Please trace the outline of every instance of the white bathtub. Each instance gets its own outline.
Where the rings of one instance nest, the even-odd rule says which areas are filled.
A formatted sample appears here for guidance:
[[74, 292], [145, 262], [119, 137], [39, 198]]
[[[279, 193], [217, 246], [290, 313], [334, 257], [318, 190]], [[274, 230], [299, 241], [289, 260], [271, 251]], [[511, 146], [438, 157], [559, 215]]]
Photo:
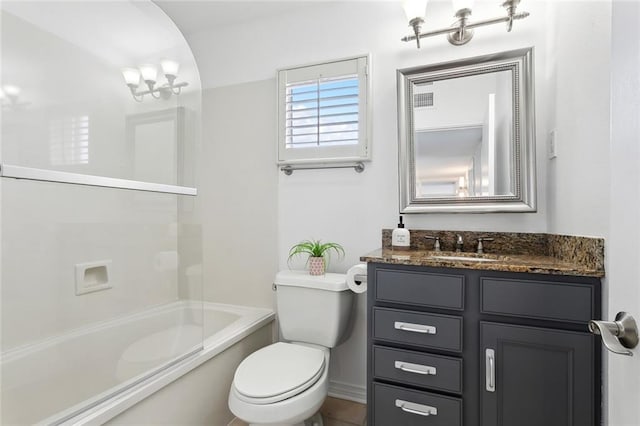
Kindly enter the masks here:
[[2, 353], [2, 416], [0, 421], [3, 425], [18, 424], [100, 424], [108, 421], [227, 349], [272, 321], [275, 315], [272, 310], [201, 302], [179, 301], [115, 320], [97, 324], [40, 342]]

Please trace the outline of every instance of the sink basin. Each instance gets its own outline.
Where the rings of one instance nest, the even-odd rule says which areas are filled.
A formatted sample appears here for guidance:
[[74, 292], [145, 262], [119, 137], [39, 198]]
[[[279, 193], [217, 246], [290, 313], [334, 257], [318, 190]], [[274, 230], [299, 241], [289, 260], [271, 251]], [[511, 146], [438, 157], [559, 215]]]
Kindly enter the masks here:
[[458, 256], [438, 255], [432, 255], [428, 257], [432, 259], [451, 261], [468, 262], [495, 262], [499, 259], [486, 258], [482, 257]]

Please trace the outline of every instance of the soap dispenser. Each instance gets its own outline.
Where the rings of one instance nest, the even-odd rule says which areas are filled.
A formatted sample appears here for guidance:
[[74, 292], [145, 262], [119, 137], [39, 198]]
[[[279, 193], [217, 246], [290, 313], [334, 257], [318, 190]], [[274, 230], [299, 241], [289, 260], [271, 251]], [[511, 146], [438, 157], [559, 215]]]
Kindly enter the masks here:
[[404, 228], [403, 219], [401, 215], [398, 222], [397, 228], [392, 231], [392, 248], [396, 250], [409, 250], [410, 246], [410, 234], [408, 230]]

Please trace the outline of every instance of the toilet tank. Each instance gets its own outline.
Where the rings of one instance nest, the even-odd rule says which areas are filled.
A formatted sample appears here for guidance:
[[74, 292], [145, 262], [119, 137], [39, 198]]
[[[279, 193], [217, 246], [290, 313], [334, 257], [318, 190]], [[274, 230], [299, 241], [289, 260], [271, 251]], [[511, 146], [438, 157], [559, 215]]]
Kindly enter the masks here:
[[278, 272], [274, 282], [277, 288], [277, 311], [281, 332], [284, 339], [291, 341], [311, 343], [330, 348], [335, 346], [341, 341], [350, 319], [354, 293], [348, 289], [345, 274], [327, 273], [321, 276], [312, 276], [306, 271], [295, 271], [290, 270]]

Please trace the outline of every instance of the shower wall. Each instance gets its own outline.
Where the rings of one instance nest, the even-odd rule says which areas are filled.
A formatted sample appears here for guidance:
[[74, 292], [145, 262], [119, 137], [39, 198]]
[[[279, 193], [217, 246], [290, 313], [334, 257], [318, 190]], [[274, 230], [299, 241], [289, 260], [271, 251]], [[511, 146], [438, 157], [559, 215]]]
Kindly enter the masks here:
[[[133, 334], [131, 345], [149, 353], [145, 360], [158, 359], [149, 371], [124, 376], [115, 372], [119, 359], [86, 359], [99, 370], [115, 370], [110, 380], [95, 383], [69, 405], [57, 406], [50, 401], [32, 401], [20, 391], [35, 383], [49, 384], [57, 380], [63, 390], [65, 380], [45, 368], [19, 382], [9, 378], [13, 362], [52, 345], [64, 345], [70, 335], [98, 327], [108, 327], [110, 322], [182, 299], [201, 300], [201, 231], [197, 197], [160, 192], [11, 178], [6, 175], [10, 167], [27, 168], [49, 176], [51, 171], [69, 173], [95, 183], [95, 177], [123, 179], [124, 185], [155, 183], [192, 188], [196, 186], [194, 169], [199, 146], [200, 82], [196, 64], [188, 46], [171, 20], [151, 2], [1, 2], [2, 127], [0, 153], [4, 176], [0, 179], [1, 220], [0, 347], [2, 354], [2, 404], [14, 406], [27, 403], [45, 419], [69, 409], [80, 410], [84, 401], [114, 392], [173, 360], [156, 355], [171, 345], [169, 353], [187, 354], [202, 346], [202, 336], [192, 333], [194, 327], [202, 327], [202, 308], [176, 316], [174, 327], [190, 326], [188, 336], [169, 340], [149, 335], [146, 329]], [[137, 103], [122, 77], [121, 68], [149, 63], [158, 66], [163, 58], [180, 62], [177, 82], [189, 82], [180, 95], [159, 92], [160, 100], [147, 95]], [[167, 82], [159, 69], [156, 87]]]
[[[2, 343], [3, 351], [54, 336], [90, 323], [105, 320], [148, 307], [176, 300], [178, 296], [177, 251], [177, 196], [52, 183], [2, 179], [3, 204], [2, 314], [3, 318]], [[113, 288], [76, 296], [75, 265], [90, 262], [110, 261], [108, 280]]]

